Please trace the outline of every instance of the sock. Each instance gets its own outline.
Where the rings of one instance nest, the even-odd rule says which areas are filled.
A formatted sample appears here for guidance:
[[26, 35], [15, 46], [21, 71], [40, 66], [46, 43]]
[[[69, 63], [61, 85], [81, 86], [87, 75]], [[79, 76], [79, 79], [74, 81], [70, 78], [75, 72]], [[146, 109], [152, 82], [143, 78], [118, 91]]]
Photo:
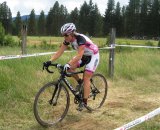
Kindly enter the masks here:
[[77, 82], [79, 83], [77, 84], [82, 84], [83, 80], [81, 79], [80, 78]]
[[89, 99], [85, 99], [84, 97], [83, 101], [87, 106], [87, 100]]

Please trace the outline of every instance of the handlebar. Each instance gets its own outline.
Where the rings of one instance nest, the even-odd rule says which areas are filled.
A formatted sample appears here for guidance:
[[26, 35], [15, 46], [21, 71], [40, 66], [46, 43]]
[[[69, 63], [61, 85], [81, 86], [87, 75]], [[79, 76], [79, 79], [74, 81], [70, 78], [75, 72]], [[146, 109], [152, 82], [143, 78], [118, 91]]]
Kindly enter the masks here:
[[68, 72], [64, 70], [64, 66], [60, 64], [55, 63], [55, 64], [52, 63], [51, 65], [47, 67], [43, 66], [43, 71], [45, 68], [47, 72], [50, 73], [55, 73], [48, 68], [51, 66], [53, 66], [60, 70], [60, 73], [66, 75], [64, 76], [70, 77], [75, 74], [85, 73], [84, 72], [84, 71], [70, 72]]

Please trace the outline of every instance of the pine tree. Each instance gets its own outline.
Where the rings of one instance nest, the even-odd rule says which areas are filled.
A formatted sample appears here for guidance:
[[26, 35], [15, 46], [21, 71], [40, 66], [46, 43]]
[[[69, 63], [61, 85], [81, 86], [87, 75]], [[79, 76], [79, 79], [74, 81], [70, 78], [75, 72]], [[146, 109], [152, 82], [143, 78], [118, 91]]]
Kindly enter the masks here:
[[122, 12], [122, 29], [121, 36], [125, 37], [124, 36], [126, 37], [126, 17], [127, 19], [126, 14], [126, 7], [124, 5], [122, 8], [121, 14]]
[[140, 32], [141, 36], [144, 36], [148, 35], [148, 0], [142, 0], [141, 3], [140, 19]]
[[88, 20], [89, 16], [88, 18], [89, 14], [89, 7], [87, 3], [86, 4], [86, 0], [80, 8], [79, 23], [78, 21], [79, 25], [79, 30], [81, 33], [88, 34], [89, 33], [88, 30]]
[[75, 24], [78, 31], [79, 26], [78, 28], [78, 26], [79, 12], [78, 8], [77, 7], [72, 11], [71, 12], [69, 16], [69, 22], [71, 22]]
[[113, 20], [115, 20], [114, 24], [115, 22], [116, 34], [117, 36], [121, 36], [122, 34], [122, 25], [123, 27], [122, 22], [121, 9], [120, 4], [121, 3], [117, 2], [115, 12], [115, 19]]
[[97, 36], [98, 37], [103, 35], [103, 30], [102, 32], [103, 24], [103, 18], [100, 13], [98, 7], [96, 3], [94, 8], [95, 8], [94, 12], [95, 10], [95, 14], [94, 19], [95, 17], [94, 21], [95, 19], [94, 32], [94, 36]]
[[113, 0], [108, 0], [107, 8], [105, 12], [104, 25], [103, 29], [104, 29], [103, 31], [105, 36], [106, 35], [109, 33], [110, 28], [114, 27], [115, 23], [114, 25], [115, 11], [114, 13], [115, 7], [115, 1]]
[[60, 9], [58, 1], [56, 1], [53, 7], [52, 17], [53, 15], [52, 19], [53, 18], [52, 24], [51, 28], [52, 26], [52, 35], [57, 36], [58, 34], [59, 28], [61, 28], [57, 25], [59, 25], [59, 20], [60, 14], [59, 16], [60, 12]]
[[57, 27], [58, 27], [57, 30], [57, 35], [62, 35], [60, 33], [60, 29], [63, 24], [67, 22], [69, 15], [66, 7], [62, 5], [61, 5], [59, 9], [59, 15]]
[[0, 4], [0, 21], [2, 24], [4, 28], [6, 33], [11, 33], [12, 29], [12, 14], [9, 7], [8, 7], [6, 2], [2, 2], [4, 3]]
[[34, 9], [33, 9], [30, 14], [28, 22], [28, 35], [32, 35], [30, 36], [36, 35], [36, 24], [35, 13]]
[[38, 35], [40, 36], [44, 36], [45, 34], [45, 30], [46, 32], [45, 27], [45, 16], [44, 11], [41, 11], [38, 21], [37, 25]]
[[95, 16], [96, 14], [94, 6], [92, 0], [90, 0], [89, 2], [88, 9], [89, 7], [88, 21], [88, 27], [87, 32], [88, 30], [89, 35], [94, 36], [95, 34], [94, 33], [94, 29], [96, 17]]
[[20, 36], [21, 32], [22, 22], [20, 12], [18, 10], [17, 15], [14, 21], [14, 34]]
[[160, 14], [159, 15], [160, 8], [160, 4], [158, 0], [154, 0], [152, 5], [150, 18], [152, 19], [151, 24], [151, 35], [156, 37], [159, 36], [160, 32], [160, 25], [159, 27], [160, 23], [159, 25], [160, 21], [160, 18], [159, 20]]
[[52, 26], [53, 20], [53, 16], [52, 11], [53, 13], [53, 8], [51, 8], [47, 16], [46, 21], [46, 31], [47, 35], [52, 35]]
[[135, 36], [136, 34], [136, 27], [138, 19], [136, 19], [136, 1], [138, 0], [130, 0], [129, 3], [129, 5], [127, 7], [127, 31], [126, 29], [128, 36]]

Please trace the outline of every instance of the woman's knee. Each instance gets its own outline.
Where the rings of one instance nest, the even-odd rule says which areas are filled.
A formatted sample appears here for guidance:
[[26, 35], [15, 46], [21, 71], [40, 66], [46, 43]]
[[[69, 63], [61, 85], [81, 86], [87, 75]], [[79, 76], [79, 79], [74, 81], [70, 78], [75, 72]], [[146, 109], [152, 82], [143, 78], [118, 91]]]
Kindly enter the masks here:
[[92, 78], [93, 73], [91, 72], [85, 71], [84, 74], [84, 80], [90, 80], [91, 76]]

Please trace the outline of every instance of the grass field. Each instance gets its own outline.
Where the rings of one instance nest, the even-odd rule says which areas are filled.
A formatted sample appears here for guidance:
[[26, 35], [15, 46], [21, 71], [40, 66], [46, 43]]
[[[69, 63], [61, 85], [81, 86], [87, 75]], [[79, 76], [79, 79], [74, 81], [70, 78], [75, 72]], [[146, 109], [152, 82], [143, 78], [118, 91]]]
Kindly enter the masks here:
[[[63, 37], [53, 37], [49, 36], [45, 37], [32, 37], [28, 36], [27, 39], [27, 53], [29, 54], [33, 53], [46, 52], [56, 51], [57, 49], [63, 41]], [[140, 45], [146, 45], [150, 44], [154, 46], [158, 46], [158, 41], [150, 40], [134, 40], [121, 38], [117, 38], [116, 40], [116, 44], [123, 44]], [[0, 47], [0, 55], [18, 55], [22, 54], [21, 47], [22, 46], [15, 46], [13, 47]], [[97, 44], [99, 48], [106, 46], [107, 38], [90, 38], [94, 41], [93, 42]], [[13, 36], [13, 38], [19, 45], [20, 41], [19, 38], [15, 36]], [[121, 48], [120, 46], [119, 48]]]
[[[129, 122], [142, 116], [159, 107], [160, 99], [159, 92], [160, 94], [160, 50], [156, 49], [127, 49], [122, 49], [116, 52], [115, 59], [115, 72], [113, 80], [108, 77], [108, 50], [100, 51], [101, 59], [97, 72], [103, 73], [108, 80], [109, 86], [108, 96], [106, 101], [102, 108], [92, 113], [88, 113], [86, 110], [82, 112], [76, 111], [76, 106], [73, 102], [73, 97], [71, 97], [71, 103], [69, 111], [67, 116], [61, 123], [56, 126], [52, 128], [47, 128], [47, 130], [80, 130], [84, 129], [89, 130], [111, 130]], [[41, 127], [36, 121], [33, 115], [33, 105], [34, 97], [36, 93], [42, 85], [58, 77], [58, 73], [57, 71], [52, 75], [46, 72], [42, 71], [42, 63], [50, 58], [50, 56], [40, 56], [42, 57], [37, 57], [0, 61], [0, 126], [0, 130], [46, 130], [46, 128]], [[160, 130], [160, 116], [156, 116], [156, 117], [144, 123], [133, 128], [133, 130]], [[16, 54], [20, 50], [15, 48], [6, 47], [8, 48], [0, 48], [0, 55]], [[74, 52], [63, 56], [56, 62], [62, 63], [66, 63], [69, 59], [75, 55]], [[38, 52], [45, 52], [45, 50], [38, 48], [31, 48], [30, 53]], [[50, 51], [53, 49], [49, 49], [46, 51]]]

